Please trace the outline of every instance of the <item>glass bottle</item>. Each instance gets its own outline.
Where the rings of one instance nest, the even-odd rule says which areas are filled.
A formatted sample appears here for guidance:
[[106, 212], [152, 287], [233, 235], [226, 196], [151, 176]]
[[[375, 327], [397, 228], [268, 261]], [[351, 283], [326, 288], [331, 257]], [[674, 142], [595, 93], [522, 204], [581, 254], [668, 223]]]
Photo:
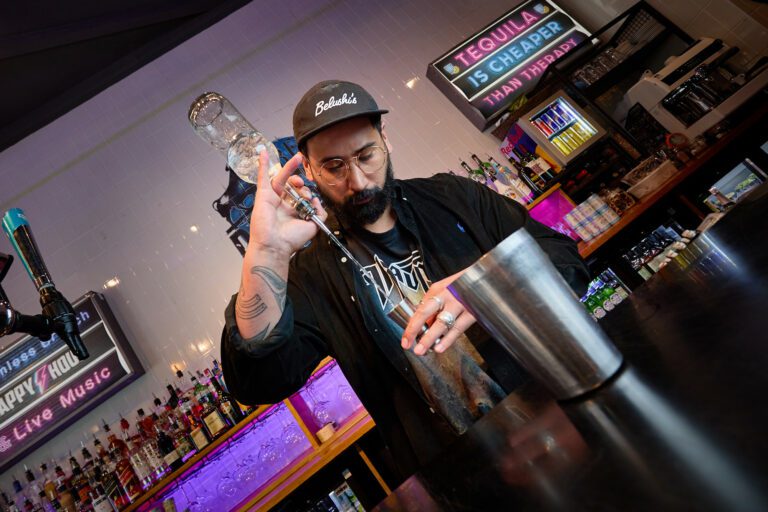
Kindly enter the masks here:
[[196, 449], [200, 451], [210, 444], [211, 441], [206, 430], [203, 426], [201, 422], [197, 420], [191, 412], [186, 414], [190, 426], [190, 430], [189, 434]]
[[115, 464], [115, 473], [117, 477], [120, 489], [125, 497], [126, 504], [132, 503], [141, 495], [142, 489], [138, 478], [128, 457], [118, 452], [114, 452]]
[[183, 464], [186, 455], [195, 451], [195, 446], [187, 431], [174, 419], [171, 423], [171, 436], [175, 447]]
[[541, 179], [531, 170], [523, 166], [517, 161], [511, 158], [509, 160], [514, 169], [516, 170], [519, 177], [529, 189], [534, 199], [542, 194], [544, 184], [541, 183]]
[[27, 492], [29, 500], [35, 505], [40, 503], [39, 499], [39, 495], [42, 490], [32, 470], [25, 465], [24, 466], [25, 473], [25, 477], [27, 481]]
[[117, 508], [121, 509], [127, 507], [131, 501], [128, 494], [120, 481], [117, 471], [117, 464], [115, 454], [109, 452], [105, 461], [104, 471], [102, 473], [100, 483], [106, 494], [113, 502]]
[[266, 150], [269, 160], [269, 175], [271, 176], [280, 169], [280, 161], [278, 152], [274, 145], [270, 142], [248, 122], [227, 98], [215, 92], [207, 92], [195, 99], [188, 112], [188, 118], [198, 136], [210, 144], [226, 156], [228, 165], [240, 178], [249, 183], [256, 184], [260, 153]]
[[232, 426], [241, 421], [244, 417], [240, 409], [229, 394], [221, 385], [215, 377], [211, 382], [219, 397], [219, 406], [222, 412], [229, 420]]
[[166, 465], [173, 471], [181, 467], [182, 463], [181, 457], [175, 446], [172, 438], [156, 426], [155, 425], [158, 449]]
[[204, 426], [208, 433], [210, 439], [213, 440], [219, 437], [227, 431], [231, 426], [229, 422], [219, 409], [212, 397], [213, 396], [207, 395], [201, 403], [202, 409], [200, 413], [200, 417]]
[[56, 488], [55, 481], [53, 475], [49, 472], [48, 467], [46, 463], [42, 463], [40, 467], [41, 471], [41, 477], [43, 481], [43, 489], [47, 497], [51, 501], [56, 498]]
[[132, 441], [128, 441], [130, 451], [129, 460], [138, 481], [142, 490], [147, 490], [153, 483], [154, 479], [153, 470], [150, 463], [141, 448], [140, 443]]
[[539, 175], [542, 180], [545, 184], [552, 180], [555, 176], [552, 168], [546, 160], [539, 156], [531, 153], [523, 146], [519, 146], [519, 154], [522, 164], [532, 169], [535, 173]]
[[84, 474], [80, 465], [75, 457], [71, 455], [69, 460], [72, 470], [72, 475], [69, 486], [76, 505], [85, 502], [88, 498], [88, 493], [90, 490], [90, 486], [88, 480]]

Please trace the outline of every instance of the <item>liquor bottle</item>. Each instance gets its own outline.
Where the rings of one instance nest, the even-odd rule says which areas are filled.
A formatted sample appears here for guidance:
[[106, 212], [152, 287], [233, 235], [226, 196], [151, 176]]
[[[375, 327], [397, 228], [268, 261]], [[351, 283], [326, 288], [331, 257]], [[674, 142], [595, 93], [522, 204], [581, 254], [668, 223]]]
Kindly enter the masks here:
[[194, 383], [193, 390], [194, 397], [201, 406], [203, 403], [213, 399], [213, 394], [211, 389], [204, 383], [202, 379], [198, 379], [197, 377], [191, 377]]
[[[14, 496], [18, 501], [19, 496], [22, 492], [23, 488], [23, 484], [17, 479], [15, 475], [12, 475], [12, 485]], [[21, 502], [23, 506], [23, 498]]]
[[42, 463], [40, 467], [41, 473], [41, 478], [43, 481], [43, 489], [48, 499], [52, 502], [56, 497], [56, 487], [54, 477], [49, 471], [46, 463]]
[[228, 390], [224, 384], [223, 379], [223, 372], [219, 363], [214, 357], [212, 365], [212, 373], [214, 378], [217, 379], [222, 386], [223, 387]]
[[525, 167], [526, 165], [539, 175], [546, 184], [548, 182], [555, 178], [554, 172], [550, 164], [540, 156], [530, 153], [523, 145], [519, 146], [519, 153], [521, 157], [521, 161]]
[[108, 450], [110, 453], [114, 452], [118, 452], [119, 456], [128, 457], [128, 448], [126, 444], [118, 437], [116, 433], [112, 432], [108, 424], [102, 419], [103, 424], [102, 427], [107, 436], [108, 443]]
[[140, 433], [142, 438], [147, 439], [152, 438], [154, 433], [154, 421], [151, 416], [147, 416], [143, 408], [137, 409], [137, 428]]
[[116, 459], [115, 470], [121, 490], [125, 494], [127, 503], [131, 503], [137, 499], [141, 494], [142, 490], [139, 479], [136, 474], [129, 458], [116, 452]]
[[173, 471], [182, 466], [182, 460], [179, 452], [174, 445], [173, 439], [156, 426], [156, 437], [159, 451], [166, 465]]
[[76, 504], [84, 503], [88, 498], [88, 493], [90, 490], [90, 486], [88, 480], [84, 474], [80, 465], [75, 457], [71, 453], [69, 461], [73, 472], [70, 480], [69, 487]]
[[42, 490], [34, 474], [31, 469], [26, 466], [26, 463], [24, 466], [25, 473], [25, 477], [27, 481], [27, 497], [33, 505], [37, 505], [40, 503], [39, 499], [39, 495]]
[[201, 403], [202, 409], [199, 416], [202, 420], [203, 426], [207, 430], [209, 438], [212, 440], [216, 439], [225, 433], [231, 426], [228, 420], [217, 406], [211, 395], [208, 395]]
[[153, 481], [156, 481], [160, 479], [168, 472], [169, 468], [163, 458], [157, 445], [157, 441], [155, 437], [151, 437], [140, 444], [140, 449], [152, 472]]
[[498, 180], [497, 172], [490, 163], [484, 162], [475, 154], [471, 154], [471, 158], [486, 178], [486, 186], [503, 195], [507, 196], [511, 192], [507, 190], [508, 186]]
[[94, 433], [93, 438], [94, 436], [94, 441], [93, 443], [94, 449], [98, 458], [102, 459], [107, 455], [107, 451], [106, 449], [96, 435]]
[[91, 479], [93, 478], [93, 474], [96, 470], [96, 466], [95, 461], [91, 453], [84, 444], [81, 440], [81, 454], [83, 457], [83, 464], [81, 465], [82, 471], [86, 478]]
[[509, 160], [519, 177], [531, 192], [533, 199], [541, 195], [543, 191], [544, 184], [542, 184], [539, 176], [529, 169], [523, 166], [517, 161], [511, 158]]
[[195, 451], [195, 446], [187, 431], [182, 428], [174, 418], [171, 424], [171, 436], [174, 446], [179, 454], [182, 464], [186, 455]]
[[474, 181], [484, 184], [486, 183], [486, 178], [484, 174], [480, 168], [476, 170], [471, 168], [466, 162], [460, 159], [460, 164], [463, 169], [467, 172], [467, 176]]
[[49, 500], [45, 492], [46, 491], [40, 491], [38, 495], [39, 503], [39, 510], [46, 512], [56, 512], [56, 509], [51, 500]]
[[153, 483], [153, 470], [141, 449], [140, 443], [135, 442], [133, 440], [127, 441], [130, 450], [129, 461], [139, 483], [141, 489], [145, 491], [150, 488]]
[[210, 444], [211, 441], [206, 430], [203, 426], [202, 422], [198, 421], [190, 411], [187, 415], [187, 419], [190, 426], [190, 430], [189, 434], [196, 449], [200, 451]]
[[61, 481], [58, 486], [57, 491], [59, 498], [58, 498], [61, 508], [65, 512], [76, 512], [77, 508], [75, 500], [71, 490], [67, 487], [63, 481]]
[[90, 495], [92, 506], [94, 512], [117, 512], [117, 509], [105, 491], [101, 484], [97, 484], [94, 488]]
[[217, 393], [219, 402], [219, 406], [222, 412], [229, 420], [232, 426], [241, 421], [245, 416], [226, 390], [225, 391], [217, 379], [211, 379], [212, 384]]
[[132, 433], [131, 428], [130, 422], [121, 415], [119, 415], [120, 419], [119, 423], [122, 434], [123, 440], [127, 442], [130, 438], [132, 438], [134, 434]]
[[112, 500], [116, 507], [120, 509], [127, 507], [132, 502], [128, 493], [121, 483], [117, 470], [117, 461], [114, 453], [108, 453], [105, 466], [100, 483], [108, 497]]
[[534, 199], [531, 189], [520, 179], [517, 173], [512, 171], [508, 168], [500, 164], [492, 157], [488, 155], [488, 162], [496, 169], [496, 173], [498, 180], [504, 183], [517, 197], [513, 197], [509, 194], [506, 195], [512, 198], [523, 204], [530, 204]]

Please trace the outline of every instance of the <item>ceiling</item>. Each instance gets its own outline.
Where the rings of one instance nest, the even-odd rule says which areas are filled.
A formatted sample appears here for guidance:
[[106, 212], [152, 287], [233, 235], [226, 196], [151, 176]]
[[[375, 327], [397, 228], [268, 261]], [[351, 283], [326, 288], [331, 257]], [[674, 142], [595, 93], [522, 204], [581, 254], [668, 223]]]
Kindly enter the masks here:
[[90, 0], [11, 0], [0, 4], [0, 152], [186, 40], [250, 1], [245, 0]]

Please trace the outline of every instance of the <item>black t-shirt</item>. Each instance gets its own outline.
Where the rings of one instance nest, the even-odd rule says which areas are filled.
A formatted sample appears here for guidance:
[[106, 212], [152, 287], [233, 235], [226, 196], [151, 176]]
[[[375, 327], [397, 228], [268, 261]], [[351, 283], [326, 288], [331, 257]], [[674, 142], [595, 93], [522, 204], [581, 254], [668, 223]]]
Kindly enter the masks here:
[[[367, 293], [360, 299], [366, 302], [364, 306], [377, 317], [377, 324], [383, 328], [378, 329], [374, 340], [386, 353], [399, 348], [403, 330], [399, 325], [388, 317], [386, 313], [405, 296], [415, 305], [419, 303], [431, 284], [425, 272], [421, 253], [416, 240], [396, 221], [394, 228], [384, 233], [372, 233], [362, 229], [353, 229], [347, 238], [351, 252], [365, 268], [378, 287], [366, 286]], [[418, 380], [422, 391], [431, 408], [441, 414], [457, 433], [463, 433], [476, 420], [504, 398], [505, 394], [499, 385], [482, 370], [483, 359], [466, 337], [462, 335], [448, 350], [442, 354], [430, 351], [422, 356], [417, 356], [411, 350], [405, 351], [406, 358]]]

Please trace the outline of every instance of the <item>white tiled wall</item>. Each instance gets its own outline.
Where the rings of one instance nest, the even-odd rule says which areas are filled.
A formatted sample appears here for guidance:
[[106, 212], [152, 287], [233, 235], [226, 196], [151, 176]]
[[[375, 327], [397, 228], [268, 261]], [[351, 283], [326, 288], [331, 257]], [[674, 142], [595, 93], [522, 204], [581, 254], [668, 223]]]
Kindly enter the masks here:
[[[149, 405], [152, 392], [161, 393], [175, 363], [198, 369], [217, 355], [223, 308], [238, 284], [241, 258], [225, 234], [228, 225], [210, 206], [226, 186], [223, 158], [197, 138], [185, 119], [189, 103], [204, 90], [215, 90], [227, 96], [253, 124], [272, 137], [291, 135], [291, 114], [296, 100], [312, 83], [335, 76], [363, 83], [391, 113], [386, 117], [396, 174], [401, 177], [425, 176], [457, 165], [457, 161], [471, 152], [496, 154], [498, 144], [491, 136], [479, 132], [424, 78], [426, 64], [516, 3], [506, 0], [260, 0], [250, 4], [19, 143], [0, 154], [0, 212], [18, 206], [26, 211], [39, 245], [60, 290], [72, 300], [87, 290], [103, 291], [149, 374], [93, 411], [24, 461], [36, 467], [41, 460], [61, 456], [87, 438], [102, 417], [113, 424], [121, 413], [133, 418], [136, 408]], [[725, 30], [745, 39], [754, 49], [765, 35], [728, 0], [651, 2], [677, 23], [711, 14]], [[565, 0], [559, 2], [592, 30], [598, 28], [632, 3], [624, 0], [585, 1]], [[3, 283], [17, 310], [37, 313], [37, 297], [20, 264], [16, 265]], [[207, 339], [217, 348], [203, 355], [194, 347]], [[117, 275], [120, 286], [104, 291], [102, 284]], [[412, 91], [403, 84], [415, 75], [421, 79]], [[0, 488], [9, 489], [10, 471], [0, 477]], [[10, 244], [2, 237], [0, 251], [11, 252]], [[703, 36], [707, 31], [702, 23], [694, 24]]]

